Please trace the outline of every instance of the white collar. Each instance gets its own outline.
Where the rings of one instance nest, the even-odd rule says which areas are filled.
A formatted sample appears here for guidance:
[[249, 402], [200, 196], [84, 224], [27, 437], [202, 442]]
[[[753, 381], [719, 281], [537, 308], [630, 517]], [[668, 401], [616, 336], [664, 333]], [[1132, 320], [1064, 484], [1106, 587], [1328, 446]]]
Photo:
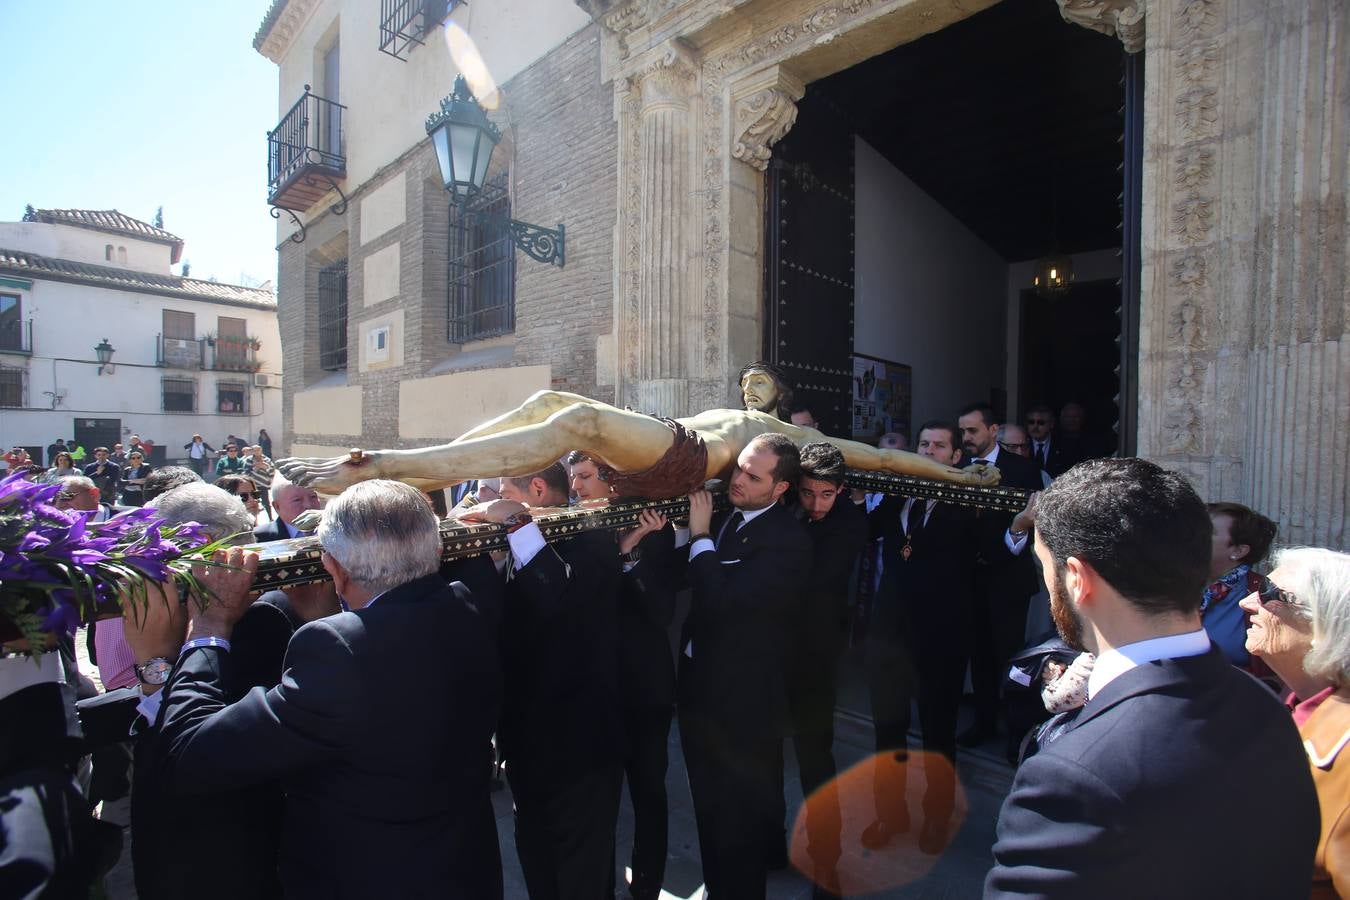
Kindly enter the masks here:
[[995, 465], [1000, 451], [1000, 446], [996, 440], [990, 453], [986, 455], [972, 454], [970, 458], [970, 463], [973, 464], [975, 459], [985, 459], [988, 465]]
[[1202, 628], [1192, 632], [1149, 639], [1128, 644], [1108, 650], [1097, 657], [1088, 682], [1088, 696], [1089, 700], [1112, 681], [1135, 667], [1159, 660], [1203, 655], [1209, 651], [1211, 643], [1205, 630]]
[[743, 516], [742, 527], [770, 509], [778, 502], [776, 501], [768, 506], [752, 511], [738, 510]]

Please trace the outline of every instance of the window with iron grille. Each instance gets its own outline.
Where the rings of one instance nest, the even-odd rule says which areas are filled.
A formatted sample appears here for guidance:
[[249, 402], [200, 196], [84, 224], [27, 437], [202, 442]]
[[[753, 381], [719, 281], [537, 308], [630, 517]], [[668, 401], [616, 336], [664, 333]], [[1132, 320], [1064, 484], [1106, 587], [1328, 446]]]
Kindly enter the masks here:
[[196, 411], [196, 394], [197, 384], [194, 379], [162, 378], [162, 407], [165, 412], [186, 412], [190, 413]]
[[24, 370], [18, 369], [0, 368], [0, 408], [22, 408], [24, 404]]
[[510, 200], [506, 173], [486, 181], [482, 190], [466, 208], [451, 203], [449, 217], [448, 317], [448, 341], [457, 343], [509, 333], [514, 330], [514, 303], [515, 269], [514, 247], [507, 224], [510, 214]]
[[228, 382], [222, 381], [217, 383], [217, 409], [219, 413], [230, 415], [247, 415], [248, 409], [249, 385], [242, 382]]
[[319, 270], [318, 287], [318, 310], [320, 363], [321, 369], [333, 371], [347, 369], [347, 303], [348, 277], [347, 260], [343, 260]]

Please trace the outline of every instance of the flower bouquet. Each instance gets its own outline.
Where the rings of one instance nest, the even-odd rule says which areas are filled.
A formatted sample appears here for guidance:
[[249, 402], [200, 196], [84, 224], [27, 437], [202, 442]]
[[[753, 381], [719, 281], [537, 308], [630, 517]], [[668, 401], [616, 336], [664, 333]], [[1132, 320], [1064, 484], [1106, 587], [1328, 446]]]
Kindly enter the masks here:
[[77, 626], [99, 617], [119, 614], [123, 601], [145, 606], [151, 588], [173, 577], [183, 592], [204, 603], [210, 592], [192, 575], [192, 564], [209, 563], [210, 554], [226, 542], [211, 542], [196, 523], [165, 527], [153, 508], [137, 508], [100, 523], [89, 523], [80, 511], [57, 509], [52, 503], [61, 485], [32, 483], [18, 473], [0, 479], [0, 643], [26, 639], [29, 653], [41, 654], [47, 635], [64, 631], [72, 634]]

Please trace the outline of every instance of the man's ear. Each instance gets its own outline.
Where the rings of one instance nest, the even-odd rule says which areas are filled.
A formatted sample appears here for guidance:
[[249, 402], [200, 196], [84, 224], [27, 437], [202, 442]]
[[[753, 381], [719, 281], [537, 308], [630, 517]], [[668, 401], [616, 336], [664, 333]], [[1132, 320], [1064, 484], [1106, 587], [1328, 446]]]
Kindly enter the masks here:
[[1090, 564], [1074, 556], [1070, 556], [1065, 560], [1064, 575], [1064, 586], [1066, 594], [1076, 606], [1092, 606], [1095, 602], [1100, 575]]
[[342, 595], [350, 582], [350, 577], [347, 572], [337, 560], [330, 554], [322, 551], [321, 556], [322, 565], [332, 578], [334, 587], [338, 595]]
[[1230, 556], [1235, 554], [1234, 558], [1234, 562], [1240, 561], [1247, 557], [1251, 552], [1251, 546], [1246, 544], [1238, 544], [1231, 547], [1232, 552]]
[[789, 489], [790, 485], [786, 480], [775, 481], [772, 498], [774, 502], [777, 502], [786, 492]]
[[958, 441], [958, 443], [954, 449], [954, 454], [952, 464], [953, 466], [957, 466], [961, 465], [963, 457], [963, 451]]
[[538, 506], [541, 502], [549, 493], [549, 488], [547, 483], [542, 477], [533, 477], [530, 482], [530, 489], [531, 505]]
[[96, 505], [101, 501], [101, 494], [100, 490], [96, 487], [90, 489], [90, 493], [93, 495]]

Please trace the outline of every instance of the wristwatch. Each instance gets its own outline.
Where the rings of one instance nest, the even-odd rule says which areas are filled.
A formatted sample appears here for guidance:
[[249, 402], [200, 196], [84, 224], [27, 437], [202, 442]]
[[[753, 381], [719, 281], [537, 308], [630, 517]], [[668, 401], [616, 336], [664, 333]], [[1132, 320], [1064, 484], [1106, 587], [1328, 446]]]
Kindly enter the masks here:
[[508, 535], [513, 533], [525, 525], [533, 521], [533, 517], [529, 512], [521, 511], [508, 516], [503, 522]]
[[166, 683], [173, 667], [173, 661], [165, 657], [153, 657], [143, 664], [136, 664], [134, 668], [136, 676], [141, 683], [151, 685], [161, 685]]
[[620, 557], [623, 562], [630, 563], [635, 563], [641, 560], [642, 554], [641, 546], [636, 546], [630, 552], [620, 554]]

